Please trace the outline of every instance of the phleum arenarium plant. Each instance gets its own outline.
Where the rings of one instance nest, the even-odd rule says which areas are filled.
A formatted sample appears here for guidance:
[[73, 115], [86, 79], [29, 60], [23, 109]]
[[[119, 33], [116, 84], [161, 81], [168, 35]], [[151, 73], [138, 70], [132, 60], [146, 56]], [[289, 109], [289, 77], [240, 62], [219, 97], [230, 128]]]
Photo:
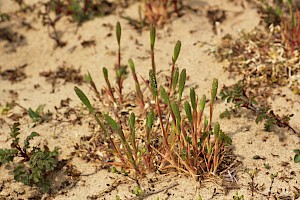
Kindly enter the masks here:
[[[167, 89], [165, 88], [164, 83], [160, 82], [155, 66], [154, 57], [154, 49], [156, 33], [154, 25], [150, 27], [150, 40], [152, 68], [149, 71], [149, 79], [142, 78], [143, 82], [140, 82], [136, 73], [136, 68], [132, 58], [128, 61], [135, 84], [134, 95], [132, 99], [129, 95], [125, 95], [119, 92], [119, 98], [115, 94], [115, 87], [109, 81], [106, 68], [103, 68], [103, 73], [106, 84], [106, 88], [104, 94], [109, 94], [109, 102], [110, 112], [106, 112], [100, 108], [94, 107], [82, 90], [76, 87], [74, 89], [77, 95], [101, 128], [108, 146], [108, 151], [116, 156], [115, 161], [105, 163], [116, 166], [120, 166], [124, 168], [132, 171], [136, 178], [155, 171], [166, 171], [172, 169], [192, 175], [196, 180], [200, 176], [207, 173], [217, 173], [220, 165], [226, 153], [226, 145], [231, 144], [231, 138], [222, 131], [218, 122], [213, 123], [212, 119], [214, 104], [216, 98], [218, 87], [218, 80], [213, 78], [210, 100], [204, 95], [200, 98], [196, 95], [195, 88], [190, 88], [190, 94], [188, 99], [183, 95], [187, 78], [186, 69], [179, 70], [176, 66], [176, 62], [180, 54], [181, 44], [180, 40], [176, 43], [172, 59], [171, 73], [168, 77]], [[136, 108], [126, 116], [120, 114], [121, 110], [127, 107], [122, 103], [126, 101], [139, 106], [132, 106]], [[97, 88], [90, 74], [87, 75], [89, 83], [99, 100], [105, 99]], [[207, 102], [209, 102], [209, 117], [205, 116], [204, 112]], [[119, 79], [117, 79], [116, 89], [119, 87]], [[144, 121], [144, 125], [136, 122]], [[119, 40], [117, 36], [119, 46]]]

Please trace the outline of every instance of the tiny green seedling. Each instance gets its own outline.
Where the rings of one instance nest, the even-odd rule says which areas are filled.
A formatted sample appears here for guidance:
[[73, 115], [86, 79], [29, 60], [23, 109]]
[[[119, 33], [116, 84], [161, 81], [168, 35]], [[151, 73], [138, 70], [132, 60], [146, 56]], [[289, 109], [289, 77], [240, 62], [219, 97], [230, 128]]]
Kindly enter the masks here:
[[233, 197], [233, 200], [244, 200], [244, 195], [239, 195], [237, 191]]
[[300, 149], [295, 149], [294, 152], [295, 153], [294, 160], [295, 163], [300, 163]]
[[52, 115], [53, 114], [48, 111], [46, 114], [44, 111], [45, 105], [43, 104], [44, 105], [39, 105], [37, 109], [35, 111], [31, 108], [28, 109], [28, 114], [29, 116], [35, 124], [40, 124], [44, 122], [49, 122], [47, 121], [51, 120]]
[[50, 188], [50, 183], [47, 177], [48, 174], [56, 169], [58, 162], [58, 147], [55, 147], [53, 151], [50, 151], [47, 146], [42, 149], [38, 147], [30, 147], [30, 140], [31, 140], [40, 135], [34, 131], [24, 140], [23, 147], [21, 147], [20, 142], [20, 138], [18, 137], [20, 133], [19, 123], [16, 123], [12, 126], [10, 135], [12, 140], [11, 147], [10, 149], [0, 149], [0, 164], [6, 164], [12, 162], [19, 157], [23, 160], [18, 161], [18, 165], [13, 170], [15, 180], [29, 186], [33, 186], [35, 185], [44, 192], [48, 192]]

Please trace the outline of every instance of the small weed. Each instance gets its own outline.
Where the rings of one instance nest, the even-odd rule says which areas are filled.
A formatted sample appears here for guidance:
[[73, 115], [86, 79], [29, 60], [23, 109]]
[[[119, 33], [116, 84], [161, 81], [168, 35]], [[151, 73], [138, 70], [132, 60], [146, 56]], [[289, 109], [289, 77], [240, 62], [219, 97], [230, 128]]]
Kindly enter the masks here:
[[224, 87], [220, 93], [220, 94], [222, 100], [233, 104], [233, 107], [231, 107], [220, 114], [220, 118], [230, 118], [232, 114], [237, 113], [241, 108], [245, 108], [252, 111], [256, 117], [255, 123], [258, 123], [264, 121], [264, 129], [269, 132], [273, 130], [274, 125], [292, 130], [295, 134], [296, 132], [289, 124], [290, 117], [294, 115], [288, 115], [280, 117], [273, 112], [270, 107], [266, 106], [266, 103], [259, 105], [255, 98], [256, 97], [248, 97], [246, 89], [244, 85], [244, 81], [240, 81], [231, 87]]
[[44, 149], [37, 147], [31, 148], [29, 142], [35, 137], [39, 136], [39, 133], [33, 132], [24, 140], [23, 147], [20, 146], [20, 139], [18, 136], [20, 133], [19, 123], [16, 123], [12, 126], [10, 135], [12, 140], [11, 149], [0, 149], [0, 163], [4, 164], [12, 162], [19, 157], [23, 159], [18, 161], [18, 165], [14, 169], [14, 179], [19, 182], [21, 182], [26, 185], [32, 186], [35, 185], [39, 188], [44, 192], [48, 192], [50, 188], [50, 183], [48, 179], [47, 180], [47, 175], [51, 172], [57, 167], [58, 161], [58, 147], [55, 147], [53, 151], [50, 151], [48, 147], [44, 147]]
[[262, 164], [264, 165], [264, 168], [268, 170], [271, 169], [271, 166], [267, 163]]
[[256, 178], [257, 174], [259, 171], [258, 169], [250, 170], [251, 169], [246, 169], [245, 172], [250, 176], [251, 180], [252, 181], [248, 183], [249, 188], [251, 191], [251, 197], [254, 197], [254, 191], [255, 193], [258, 189], [258, 185], [259, 184], [255, 183], [255, 176]]
[[49, 110], [46, 114], [44, 111], [45, 105], [43, 104], [44, 105], [39, 105], [37, 109], [35, 111], [31, 108], [28, 109], [28, 114], [29, 116], [35, 124], [40, 124], [44, 122], [48, 122], [52, 117], [52, 113], [49, 112]]
[[239, 195], [237, 191], [233, 197], [233, 200], [244, 200], [244, 195]]
[[272, 192], [272, 188], [274, 183], [275, 178], [278, 176], [278, 173], [274, 174], [272, 174], [270, 175], [271, 183], [269, 189], [268, 196], [267, 194], [267, 199], [270, 199], [271, 197]]
[[300, 163], [300, 149], [295, 149], [294, 152], [296, 155], [294, 157], [294, 162], [296, 163]]
[[300, 94], [299, 69], [298, 60], [296, 59], [299, 55], [299, 51], [295, 51], [292, 53], [284, 42], [278, 42], [282, 40], [283, 29], [278, 26], [270, 26], [268, 30], [257, 28], [248, 33], [241, 32], [239, 39], [234, 40], [232, 36], [228, 34], [222, 38], [222, 41], [213, 52], [218, 61], [226, 61], [224, 67], [231, 75], [231, 77], [235, 77], [237, 74], [245, 76], [245, 83], [247, 88], [252, 88], [252, 92], [257, 96], [265, 98], [268, 98], [272, 92], [272, 88], [279, 86], [287, 86], [296, 94]]
[[10, 16], [6, 13], [0, 13], [0, 23], [7, 21], [11, 20], [10, 19]]
[[13, 103], [9, 103], [7, 102], [6, 104], [2, 106], [0, 103], [0, 115], [6, 115], [14, 108], [15, 104], [12, 102]]

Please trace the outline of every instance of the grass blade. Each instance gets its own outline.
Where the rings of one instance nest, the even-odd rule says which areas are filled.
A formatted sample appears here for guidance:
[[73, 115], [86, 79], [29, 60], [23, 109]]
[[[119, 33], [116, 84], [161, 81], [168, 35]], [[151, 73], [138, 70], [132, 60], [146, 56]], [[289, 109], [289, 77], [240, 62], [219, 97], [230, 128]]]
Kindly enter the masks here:
[[200, 100], [200, 111], [203, 112], [205, 107], [206, 101], [206, 95], [203, 95], [201, 99]]
[[190, 97], [191, 103], [193, 110], [196, 110], [196, 99], [195, 88], [193, 87], [191, 88], [190, 89]]
[[154, 48], [156, 36], [156, 29], [154, 25], [151, 25], [150, 30], [150, 38], [151, 48], [153, 51]]
[[119, 20], [116, 25], [116, 35], [118, 43], [119, 47], [120, 46], [121, 34], [121, 26]]
[[181, 41], [178, 40], [175, 46], [174, 50], [174, 54], [172, 60], [174, 64], [175, 64], [179, 55], [181, 47]]
[[173, 80], [172, 78], [173, 82], [172, 83], [173, 91], [175, 91], [178, 83], [179, 73], [179, 69], [180, 68], [176, 67], [173, 74]]
[[152, 93], [154, 96], [155, 99], [157, 96], [158, 91], [157, 88], [157, 83], [155, 73], [151, 68], [149, 72], [150, 87], [152, 91]]
[[79, 88], [75, 86], [74, 88], [75, 92], [79, 98], [84, 104], [88, 109], [89, 111], [89, 113], [94, 114], [94, 109], [86, 95], [82, 92], [83, 91], [79, 89]]
[[184, 105], [185, 112], [189, 122], [190, 122], [191, 125], [193, 125], [193, 121], [191, 107], [188, 101], [186, 101], [185, 100]]
[[146, 124], [148, 129], [151, 130], [153, 125], [154, 117], [154, 112], [152, 108], [148, 113], [146, 119]]
[[169, 97], [165, 89], [161, 86], [160, 89], [160, 94], [164, 102], [169, 106], [170, 102]]
[[104, 115], [106, 122], [107, 120], [107, 122], [111, 127], [114, 131], [118, 132], [118, 131], [120, 128], [116, 121], [113, 119], [107, 114]]
[[211, 99], [212, 103], [214, 103], [216, 96], [218, 88], [218, 79], [214, 78], [213, 81], [211, 95]]
[[185, 86], [186, 78], [186, 69], [183, 69], [180, 74], [179, 83], [179, 92], [178, 90], [179, 96], [179, 101], [181, 101], [182, 94]]

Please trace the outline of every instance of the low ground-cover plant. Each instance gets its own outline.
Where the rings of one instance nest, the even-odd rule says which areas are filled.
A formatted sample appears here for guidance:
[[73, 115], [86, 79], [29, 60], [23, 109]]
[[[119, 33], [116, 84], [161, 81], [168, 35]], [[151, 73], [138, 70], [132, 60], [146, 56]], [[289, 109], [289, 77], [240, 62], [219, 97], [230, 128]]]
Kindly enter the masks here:
[[[226, 145], [231, 144], [231, 139], [221, 129], [219, 123], [212, 123], [213, 109], [218, 87], [218, 80], [214, 79], [212, 84], [211, 95], [209, 102], [209, 117], [207, 118], [204, 113], [205, 107], [207, 100], [204, 94], [200, 99], [195, 92], [195, 88], [190, 88], [190, 95], [189, 99], [184, 99], [183, 94], [187, 77], [185, 68], [180, 71], [176, 64], [181, 48], [181, 41], [176, 42], [172, 59], [171, 74], [167, 78], [167, 83], [165, 84], [158, 79], [158, 75], [156, 71], [154, 58], [155, 32], [155, 28], [153, 25], [150, 32], [151, 56], [152, 67], [149, 71], [149, 79], [142, 78], [145, 85], [146, 91], [142, 89], [142, 85], [139, 81], [135, 69], [135, 65], [132, 59], [129, 59], [129, 64], [133, 78], [135, 82], [135, 94], [132, 96], [119, 93], [120, 97], [115, 95], [115, 88], [108, 79], [107, 69], [103, 67], [103, 74], [107, 86], [103, 93], [100, 93], [93, 80], [90, 74], [87, 75], [87, 80], [100, 101], [108, 100], [105, 105], [109, 107], [98, 108], [93, 106], [88, 98], [81, 89], [75, 87], [76, 94], [88, 109], [90, 114], [94, 117], [97, 123], [101, 128], [107, 144], [107, 152], [112, 153], [117, 159], [105, 163], [125, 168], [134, 172], [135, 177], [139, 177], [151, 172], [160, 171], [165, 171], [172, 169], [190, 174], [197, 179], [200, 176], [206, 173], [217, 173], [226, 153]], [[124, 111], [126, 104], [130, 104], [135, 108], [132, 112]], [[119, 79], [117, 78], [116, 88], [119, 88]], [[117, 24], [117, 38], [119, 43], [118, 35], [119, 29]]]
[[56, 25], [62, 17], [70, 17], [69, 20], [78, 24], [78, 26], [87, 21], [92, 19], [97, 16], [103, 16], [109, 14], [114, 11], [116, 6], [108, 1], [104, 0], [66, 0], [68, 1], [62, 0], [49, 0], [43, 3], [44, 6], [44, 10], [39, 12], [38, 16], [42, 18], [43, 25], [47, 27], [49, 37], [55, 41], [58, 47], [62, 47], [66, 45], [66, 42], [61, 40], [61, 33], [57, 30]]
[[226, 61], [224, 67], [228, 71], [233, 75], [238, 74], [244, 75], [246, 78], [247, 87], [252, 88], [255, 90], [264, 90], [256, 94], [258, 96], [263, 96], [267, 98], [269, 91], [272, 87], [269, 86], [287, 86], [296, 94], [300, 94], [300, 85], [299, 76], [300, 66], [298, 60], [299, 52], [295, 50], [292, 57], [289, 52], [289, 51], [285, 46], [285, 44], [280, 43], [281, 37], [281, 31], [280, 27], [272, 27], [268, 30], [258, 29], [258, 28], [248, 33], [242, 32], [239, 38], [235, 39], [229, 35], [224, 36], [221, 43], [213, 52], [218, 61]]
[[266, 131], [272, 131], [275, 125], [279, 127], [287, 128], [291, 130], [295, 133], [297, 132], [289, 125], [290, 116], [291, 117], [294, 115], [288, 115], [280, 117], [271, 110], [271, 108], [264, 103], [259, 105], [255, 97], [249, 97], [246, 90], [245, 86], [244, 81], [238, 81], [234, 86], [230, 87], [224, 87], [220, 93], [221, 98], [222, 100], [233, 104], [233, 106], [221, 113], [220, 116], [222, 118], [230, 118], [232, 114], [236, 114], [240, 109], [245, 108], [252, 111], [256, 118], [256, 123], [264, 121], [264, 127]]
[[10, 16], [6, 13], [1, 13], [0, 11], [0, 23], [7, 21], [9, 21], [10, 20]]
[[24, 183], [25, 185], [34, 186], [34, 185], [41, 189], [44, 193], [50, 190], [50, 183], [46, 176], [51, 172], [54, 171], [57, 166], [58, 162], [58, 156], [59, 154], [58, 149], [56, 146], [52, 152], [48, 147], [41, 148], [39, 147], [30, 147], [30, 141], [35, 137], [39, 136], [39, 134], [33, 131], [24, 141], [23, 146], [21, 146], [19, 137], [20, 133], [19, 123], [16, 123], [12, 126], [10, 135], [12, 140], [11, 147], [10, 149], [0, 149], [0, 164], [4, 165], [11, 162], [16, 162], [13, 172], [14, 172], [14, 178], [16, 181]]
[[273, 25], [280, 25], [281, 29], [281, 36], [282, 42], [286, 44], [286, 45], [290, 51], [291, 55], [292, 54], [294, 50], [299, 50], [300, 44], [300, 9], [299, 11], [300, 6], [298, 1], [288, 0], [285, 1], [281, 0], [273, 1], [275, 2], [271, 5], [268, 1], [262, 0], [263, 3], [262, 10], [264, 14], [264, 19], [266, 23], [268, 26]]
[[33, 123], [37, 124], [41, 124], [41, 123], [50, 121], [52, 117], [52, 113], [48, 111], [49, 112], [45, 112], [44, 109], [46, 105], [45, 104], [41, 104], [43, 105], [39, 105], [34, 111], [31, 107], [28, 109], [28, 114], [31, 119], [32, 119]]

